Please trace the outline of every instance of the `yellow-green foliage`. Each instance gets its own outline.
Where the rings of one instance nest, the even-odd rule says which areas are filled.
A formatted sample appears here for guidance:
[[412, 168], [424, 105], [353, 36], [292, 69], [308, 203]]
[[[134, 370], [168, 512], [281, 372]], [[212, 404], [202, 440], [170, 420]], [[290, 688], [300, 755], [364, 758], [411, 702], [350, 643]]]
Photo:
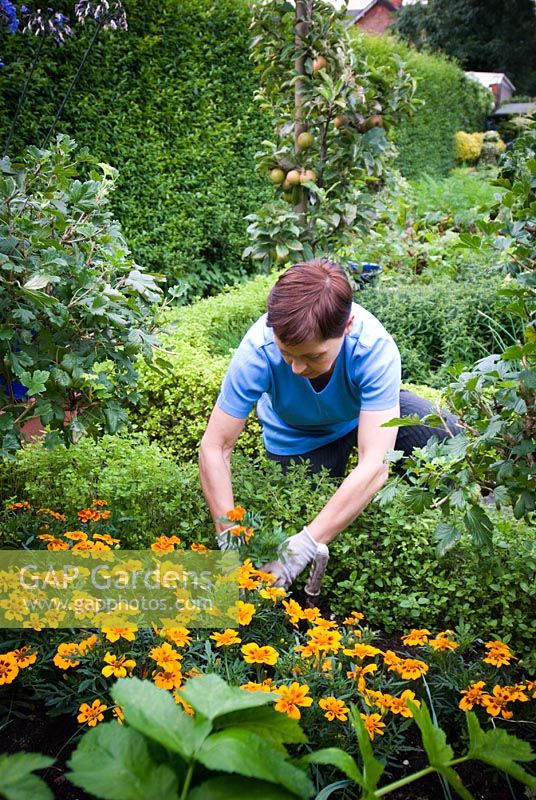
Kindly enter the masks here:
[[457, 162], [468, 164], [475, 164], [478, 160], [480, 156], [484, 134], [483, 132], [468, 133], [464, 131], [459, 131], [455, 133], [455, 153]]

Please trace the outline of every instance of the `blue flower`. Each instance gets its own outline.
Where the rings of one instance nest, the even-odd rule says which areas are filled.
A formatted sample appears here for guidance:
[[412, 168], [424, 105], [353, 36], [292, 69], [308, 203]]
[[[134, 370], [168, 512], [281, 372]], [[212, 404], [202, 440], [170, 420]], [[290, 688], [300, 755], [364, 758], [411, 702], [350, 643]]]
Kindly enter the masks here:
[[9, 0], [0, 0], [0, 20], [6, 24], [10, 33], [15, 33], [17, 30], [19, 25], [19, 21], [17, 17], [17, 11], [15, 5]]

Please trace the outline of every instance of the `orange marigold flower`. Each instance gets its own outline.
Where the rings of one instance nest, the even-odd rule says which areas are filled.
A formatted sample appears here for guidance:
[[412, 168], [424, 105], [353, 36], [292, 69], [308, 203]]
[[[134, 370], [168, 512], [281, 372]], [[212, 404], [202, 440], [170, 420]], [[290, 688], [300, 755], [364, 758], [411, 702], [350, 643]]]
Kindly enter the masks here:
[[311, 624], [316, 624], [321, 625], [321, 614], [318, 608], [314, 607], [302, 609], [301, 619], [305, 620]]
[[194, 716], [195, 712], [194, 708], [185, 700], [184, 700], [176, 690], [171, 693], [177, 704], [182, 706], [184, 712], [190, 716]]
[[360, 715], [364, 723], [366, 729], [368, 733], [370, 740], [374, 739], [375, 734], [381, 735], [385, 734], [382, 728], [385, 728], [385, 724], [381, 720], [380, 714], [374, 713], [369, 715], [361, 713]]
[[354, 611], [350, 612], [350, 615], [343, 620], [343, 625], [357, 625], [360, 621], [364, 619], [364, 614], [358, 611]]
[[536, 681], [527, 680], [525, 683], [525, 687], [526, 689], [531, 695], [535, 700], [536, 698]]
[[264, 692], [268, 692], [272, 691], [271, 686], [265, 683], [248, 682], [241, 685], [240, 688], [251, 692], [261, 691]]
[[233, 618], [236, 616], [239, 625], [246, 626], [250, 624], [252, 619], [256, 612], [256, 607], [252, 604], [239, 600], [235, 608], [233, 606]]
[[31, 508], [30, 503], [26, 501], [19, 501], [17, 502], [9, 503], [6, 508], [10, 511], [15, 511], [30, 510]]
[[60, 513], [48, 508], [44, 507], [37, 510], [36, 514], [45, 514], [58, 521], [66, 521], [66, 516]]
[[166, 667], [173, 663], [180, 661], [182, 657], [180, 653], [175, 650], [168, 642], [164, 642], [162, 645], [152, 648], [149, 653], [149, 657], [156, 661], [159, 666]]
[[69, 549], [68, 543], [60, 539], [56, 538], [51, 538], [47, 545], [47, 549], [51, 551], [61, 551]]
[[107, 640], [113, 643], [122, 638], [128, 641], [134, 641], [136, 633], [138, 629], [135, 625], [134, 627], [118, 627], [102, 628], [102, 631], [105, 635]]
[[367, 705], [370, 706], [376, 707], [383, 711], [389, 709], [394, 698], [389, 694], [367, 689], [367, 690], [363, 692], [363, 697]]
[[378, 670], [378, 666], [376, 663], [371, 663], [364, 666], [356, 666], [352, 664], [352, 670], [347, 672], [347, 677], [355, 681], [356, 680], [358, 692], [363, 693], [366, 688], [365, 675], [370, 674]]
[[93, 550], [94, 544], [89, 540], [82, 540], [84, 541], [79, 541], [73, 546], [72, 550], [77, 551], [86, 551]]
[[372, 657], [382, 652], [381, 650], [371, 645], [366, 644], [358, 642], [351, 647], [343, 650], [343, 654], [353, 657], [355, 657], [361, 660], [368, 657]]
[[260, 646], [255, 643], [250, 643], [242, 646], [241, 651], [244, 657], [244, 661], [247, 663], [251, 663], [273, 665], [277, 662], [279, 654], [272, 646]]
[[[314, 622], [315, 626], [328, 630], [332, 629], [337, 627], [337, 623], [332, 620], [327, 620], [323, 618], [318, 611], [318, 609], [304, 609], [304, 618], [311, 622]], [[316, 611], [317, 613], [310, 619], [308, 611]]]
[[[87, 533], [80, 531], [68, 531], [63, 534], [64, 538], [66, 538], [72, 541], [84, 541], [88, 539]], [[37, 538], [42, 538], [41, 536]]]
[[79, 658], [81, 654], [78, 644], [74, 643], [60, 643], [57, 648], [57, 653], [53, 658], [53, 662], [58, 668], [63, 669], [74, 668], [80, 664]]
[[428, 644], [433, 650], [441, 652], [452, 651], [459, 647], [458, 643], [450, 639], [445, 636], [439, 636], [433, 639], [429, 639]]
[[92, 634], [92, 635], [80, 641], [78, 645], [78, 649], [82, 655], [93, 648], [95, 644], [99, 641], [97, 634]]
[[246, 513], [246, 509], [238, 505], [226, 513], [226, 518], [230, 521], [235, 522], [239, 522], [243, 520]]
[[178, 647], [184, 647], [191, 643], [191, 634], [189, 629], [183, 626], [176, 626], [178, 627], [163, 628], [161, 632], [162, 636], [172, 642]]
[[0, 685], [9, 684], [16, 678], [19, 672], [19, 667], [12, 653], [8, 653], [0, 655]]
[[112, 710], [112, 714], [116, 719], [118, 723], [122, 725], [124, 721], [124, 713], [121, 707], [116, 705]]
[[493, 687], [492, 694], [482, 694], [481, 704], [490, 715], [494, 717], [500, 715], [505, 719], [511, 719], [514, 713], [506, 708], [507, 704], [513, 701], [512, 692], [506, 687], [502, 687], [497, 685]]
[[100, 507], [108, 506], [108, 502], [106, 500], [97, 498], [92, 500], [92, 505]]
[[383, 653], [383, 658], [384, 664], [390, 667], [394, 667], [398, 665], [402, 659], [398, 656], [391, 650], [388, 650]]
[[205, 545], [200, 543], [192, 543], [190, 547], [192, 551], [199, 552], [208, 552], [209, 548]]
[[395, 670], [403, 680], [415, 680], [421, 677], [429, 670], [429, 666], [421, 660], [415, 659], [402, 659], [396, 670]]
[[29, 644], [24, 647], [10, 651], [6, 655], [12, 657], [19, 669], [23, 669], [35, 663], [38, 654], [29, 652], [31, 648]]
[[283, 600], [282, 603], [283, 606], [291, 624], [296, 627], [298, 623], [303, 617], [303, 610], [299, 603], [292, 599], [287, 600]]
[[408, 689], [403, 692], [400, 697], [390, 697], [389, 708], [393, 714], [399, 714], [406, 718], [412, 718], [412, 713], [406, 704], [406, 700], [411, 700], [416, 706], [420, 707], [420, 701], [415, 698], [415, 693]]
[[105, 533], [93, 533], [93, 540], [100, 540], [111, 546], [120, 542], [120, 539], [114, 538], [109, 534]]
[[297, 682], [293, 682], [290, 686], [281, 685], [275, 690], [280, 697], [274, 705], [275, 710], [285, 714], [294, 719], [300, 719], [301, 715], [299, 707], [308, 707], [312, 705], [313, 699], [306, 696], [310, 690], [308, 685], [302, 685]]
[[275, 604], [279, 598], [285, 597], [287, 593], [285, 589], [278, 587], [269, 586], [260, 590], [259, 595], [263, 598], [271, 601]]
[[165, 689], [176, 689], [181, 687], [183, 678], [179, 664], [170, 664], [167, 667], [157, 673], [153, 673], [153, 679], [156, 686]]
[[104, 659], [107, 665], [100, 672], [106, 677], [111, 677], [122, 678], [127, 676], [132, 670], [136, 666], [136, 662], [132, 659], [128, 659], [127, 655], [117, 656], [108, 651], [104, 657]]
[[412, 629], [409, 633], [402, 637], [402, 641], [404, 645], [409, 646], [421, 646], [425, 644], [428, 640], [428, 636], [430, 635], [430, 631], [426, 629]]
[[468, 711], [472, 710], [474, 705], [482, 705], [483, 689], [485, 686], [485, 681], [479, 681], [470, 684], [467, 689], [460, 692], [463, 696], [459, 703], [459, 707], [461, 710]]
[[489, 663], [497, 667], [509, 664], [511, 660], [515, 658], [508, 645], [498, 640], [494, 641], [489, 641], [484, 643], [484, 645], [488, 651], [487, 655], [483, 660], [484, 662]]
[[510, 693], [512, 701], [528, 702], [530, 698], [527, 695], [524, 690], [526, 688], [524, 684], [518, 684], [510, 686], [505, 686], [504, 689], [508, 690]]
[[325, 718], [332, 722], [335, 718], [341, 721], [347, 721], [349, 710], [345, 705], [344, 701], [337, 699], [333, 696], [328, 696], [330, 697], [319, 699], [319, 705], [326, 713], [324, 714]]
[[238, 634], [236, 630], [228, 628], [221, 633], [215, 632], [208, 637], [215, 641], [217, 647], [229, 646], [233, 644], [238, 644], [242, 641]]
[[341, 639], [341, 634], [337, 631], [327, 630], [321, 627], [314, 627], [307, 632], [307, 634], [310, 639], [309, 646], [313, 646], [319, 652], [333, 652], [335, 653], [342, 648]]
[[174, 551], [174, 544], [180, 544], [181, 540], [176, 536], [169, 536], [161, 535], [155, 542], [151, 544], [151, 549], [156, 552], [169, 552]]
[[86, 523], [90, 521], [96, 522], [100, 520], [101, 516], [100, 512], [95, 509], [87, 508], [80, 510], [77, 514], [78, 518], [82, 523]]
[[108, 707], [96, 698], [91, 705], [84, 703], [80, 705], [77, 720], [80, 723], [87, 723], [88, 726], [95, 727], [97, 723], [103, 720], [104, 718], [103, 712], [107, 710]]

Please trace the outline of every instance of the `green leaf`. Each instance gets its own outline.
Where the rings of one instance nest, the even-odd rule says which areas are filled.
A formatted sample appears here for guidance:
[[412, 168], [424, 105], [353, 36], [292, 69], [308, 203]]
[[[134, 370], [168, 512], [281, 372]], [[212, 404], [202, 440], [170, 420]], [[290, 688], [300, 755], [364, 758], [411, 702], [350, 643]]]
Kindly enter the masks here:
[[308, 754], [300, 759], [300, 764], [328, 764], [336, 767], [343, 772], [355, 783], [364, 788], [365, 784], [364, 778], [353, 757], [341, 749], [333, 747], [318, 750]]
[[493, 523], [481, 506], [475, 506], [470, 507], [464, 516], [464, 522], [475, 544], [479, 547], [484, 547], [491, 551], [492, 547]]
[[263, 706], [257, 708], [243, 709], [216, 717], [214, 725], [217, 730], [239, 725], [243, 728], [251, 731], [275, 744], [288, 743], [303, 743], [307, 741], [307, 737], [302, 730], [298, 721], [276, 711], [271, 707]]
[[207, 781], [194, 789], [188, 794], [187, 800], [252, 800], [253, 797], [257, 800], [295, 800], [297, 795], [271, 783], [234, 776], [222, 776]]
[[45, 391], [47, 379], [51, 376], [49, 372], [42, 370], [36, 370], [31, 373], [25, 371], [20, 375], [21, 381], [27, 388], [27, 392], [30, 397]]
[[178, 778], [170, 767], [164, 764], [157, 764], [150, 755], [146, 739], [139, 733], [131, 728], [120, 726], [115, 722], [101, 724], [84, 735], [68, 762], [69, 772], [67, 776], [71, 782], [88, 792], [106, 800], [159, 800], [176, 798], [178, 791]]
[[470, 741], [468, 757], [482, 761], [507, 773], [533, 790], [536, 790], [536, 777], [527, 773], [517, 762], [530, 762], [535, 760], [536, 756], [532, 750], [529, 742], [523, 741], [499, 728], [494, 728], [487, 731], [483, 731], [474, 712], [466, 712]]
[[189, 716], [179, 708], [170, 694], [165, 690], [157, 687], [149, 681], [144, 681], [135, 678], [119, 679], [110, 692], [116, 703], [122, 707], [128, 724], [137, 730], [187, 759], [195, 754], [212, 729], [211, 723], [201, 716]]
[[236, 772], [240, 774], [280, 784], [304, 798], [310, 797], [314, 791], [313, 784], [305, 773], [285, 760], [285, 756], [280, 750], [270, 746], [266, 740], [247, 730], [240, 728], [229, 728], [224, 731], [208, 736], [197, 754], [197, 758], [206, 768], [227, 772]]
[[461, 537], [461, 531], [453, 524], [446, 522], [440, 522], [437, 526], [433, 535], [433, 541], [436, 545], [436, 553], [438, 557], [442, 557], [447, 552], [455, 546]]
[[180, 691], [180, 695], [198, 712], [211, 721], [225, 714], [243, 709], [266, 705], [276, 697], [271, 693], [258, 692], [254, 693], [235, 687], [231, 687], [220, 677], [214, 674], [208, 674], [188, 680], [184, 687]]
[[31, 277], [28, 281], [24, 283], [23, 288], [27, 290], [33, 290], [35, 291], [43, 289], [51, 282], [55, 280], [58, 280], [56, 276], [44, 273], [37, 273]]
[[449, 766], [450, 762], [453, 758], [453, 752], [451, 747], [446, 743], [446, 735], [443, 730], [433, 724], [431, 717], [426, 704], [422, 703], [420, 707], [408, 700], [407, 705], [411, 710], [413, 717], [421, 732], [424, 747], [428, 757], [430, 765], [437, 769]]
[[53, 793], [41, 778], [31, 773], [35, 770], [47, 768], [55, 762], [53, 758], [36, 753], [18, 753], [14, 754], [0, 754], [0, 795], [9, 800], [49, 800], [53, 800]]
[[378, 760], [374, 756], [370, 738], [367, 730], [361, 717], [359, 710], [355, 705], [351, 705], [350, 716], [353, 725], [356, 731], [360, 753], [363, 760], [363, 764], [362, 785], [365, 790], [370, 793], [374, 792], [377, 787], [380, 778], [385, 768], [383, 764]]

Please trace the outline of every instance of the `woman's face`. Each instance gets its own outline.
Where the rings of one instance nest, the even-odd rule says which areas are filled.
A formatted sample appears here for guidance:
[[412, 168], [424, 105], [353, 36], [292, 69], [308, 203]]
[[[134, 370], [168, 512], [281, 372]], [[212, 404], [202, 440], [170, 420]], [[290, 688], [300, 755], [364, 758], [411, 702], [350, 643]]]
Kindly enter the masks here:
[[342, 346], [344, 338], [353, 326], [353, 316], [351, 316], [347, 324], [344, 334], [340, 337], [324, 340], [312, 340], [296, 345], [286, 345], [274, 334], [274, 340], [284, 360], [291, 368], [294, 374], [307, 379], [313, 379], [331, 371]]

